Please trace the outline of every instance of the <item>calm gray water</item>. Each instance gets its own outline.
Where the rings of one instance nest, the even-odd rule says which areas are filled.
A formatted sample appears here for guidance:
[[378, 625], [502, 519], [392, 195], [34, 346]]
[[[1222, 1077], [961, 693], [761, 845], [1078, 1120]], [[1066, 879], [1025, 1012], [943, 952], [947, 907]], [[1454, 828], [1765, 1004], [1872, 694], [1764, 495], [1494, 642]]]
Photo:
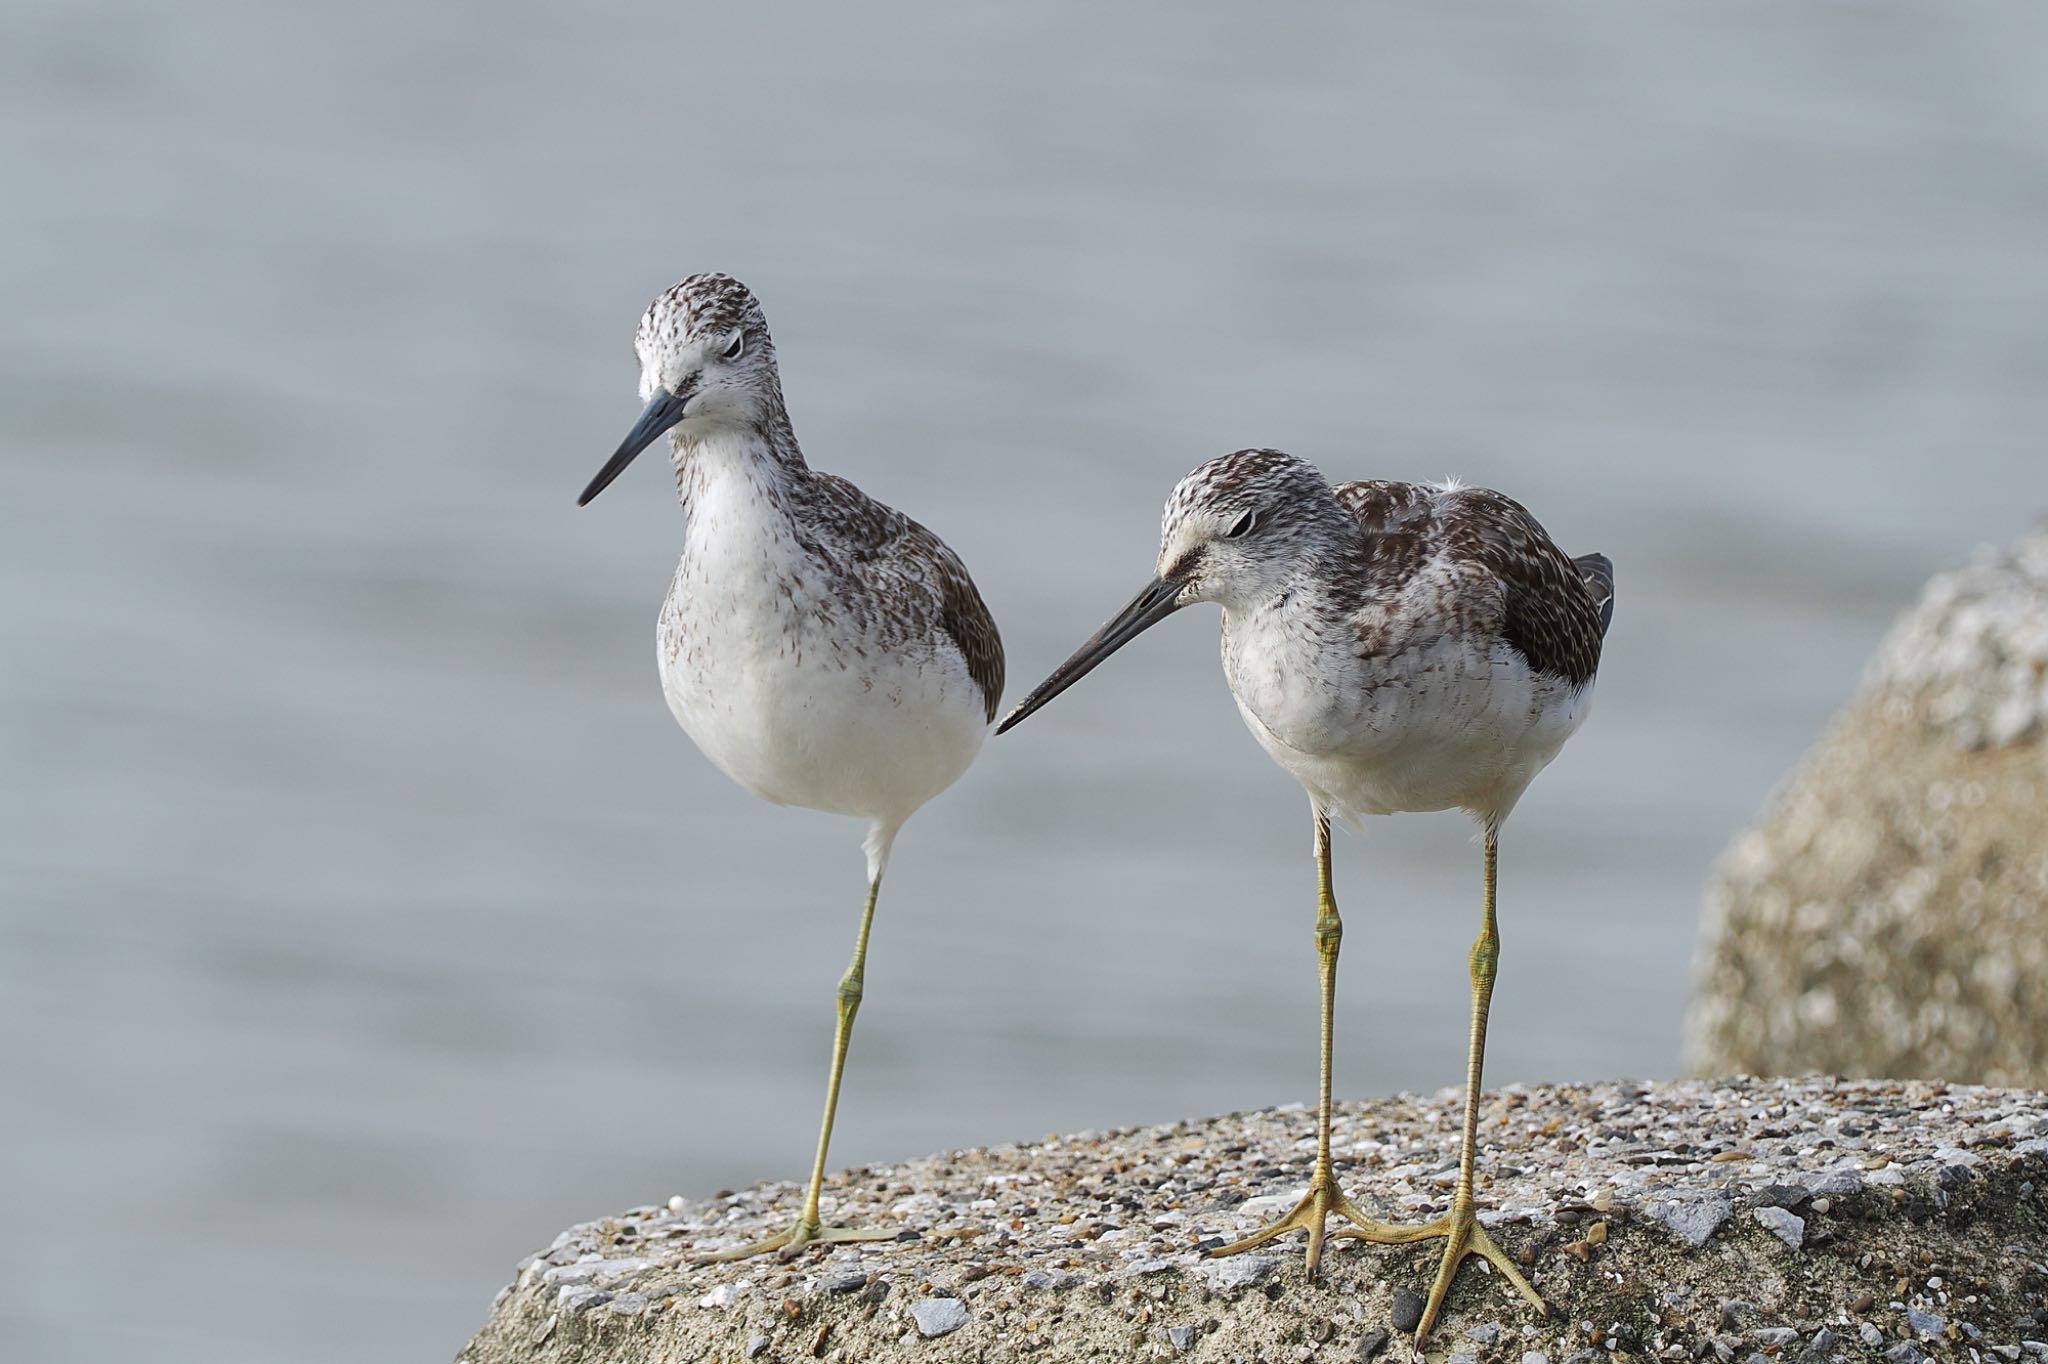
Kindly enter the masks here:
[[[763, 806], [725, 783], [674, 728], [654, 679], [652, 627], [681, 527], [660, 461], [644, 461], [588, 511], [571, 501], [636, 413], [630, 334], [649, 296], [689, 270], [731, 270], [764, 297], [807, 452], [938, 529], [968, 559], [1005, 631], [1019, 695], [1144, 579], [1164, 493], [1196, 461], [1246, 443], [1296, 449], [1339, 477], [1457, 475], [1513, 491], [1572, 549], [1615, 558], [1620, 602], [1592, 721], [1523, 803], [1503, 842], [1504, 959], [1489, 1077], [1501, 1081], [1673, 1072], [1702, 873], [1845, 694], [1888, 619], [1929, 573], [2019, 529], [2042, 507], [2048, 359], [2048, 12], [2034, 6], [1545, 6], [1216, 15], [1094, 6], [797, 11], [778, 6], [16, 3], [0, 19], [0, 640], [0, 1132], [0, 1335], [10, 1360], [246, 1363], [434, 1359], [454, 1352], [520, 1254], [572, 1220], [670, 1194], [803, 1173], [861, 870], [851, 823]], [[985, 759], [905, 832], [883, 904], [835, 1156], [842, 1162], [1307, 1098], [1315, 1080], [1306, 803], [1241, 730], [1215, 667], [1214, 622], [1189, 616], [1146, 638]], [[1479, 860], [1450, 815], [1383, 821], [1342, 843], [1341, 1091], [1438, 1088], [1459, 1075]]]

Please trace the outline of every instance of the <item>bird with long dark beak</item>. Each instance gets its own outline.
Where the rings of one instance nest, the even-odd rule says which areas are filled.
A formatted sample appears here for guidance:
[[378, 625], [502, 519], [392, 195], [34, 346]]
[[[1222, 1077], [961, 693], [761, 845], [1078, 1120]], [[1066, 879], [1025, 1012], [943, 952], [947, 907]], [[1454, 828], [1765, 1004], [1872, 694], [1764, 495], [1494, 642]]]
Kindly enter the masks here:
[[821, 1192], [848, 1046], [864, 990], [864, 966], [879, 888], [896, 835], [910, 815], [960, 777], [982, 747], [1003, 687], [1003, 655], [996, 628], [960, 559], [929, 530], [838, 477], [811, 470], [800, 451], [786, 411], [772, 344], [760, 306], [746, 286], [720, 273], [687, 278], [653, 301], [636, 334], [643, 415], [577, 501], [586, 505], [664, 433], [686, 519], [683, 551], [658, 622], [658, 660], [665, 697], [684, 731], [724, 774], [768, 801], [854, 816], [866, 822], [867, 891], [851, 963], [837, 985], [837, 1019], [823, 1117], [804, 1199], [789, 1227], [708, 1257], [730, 1259], [819, 1243], [894, 1237], [897, 1229], [833, 1227], [821, 1218]]
[[[1320, 1072], [1316, 1159], [1309, 1189], [1290, 1214], [1211, 1255], [1238, 1254], [1294, 1230], [1307, 1232], [1307, 1273], [1317, 1275], [1330, 1216], [1348, 1224], [1337, 1234], [1391, 1245], [1441, 1238], [1447, 1242], [1416, 1334], [1420, 1346], [1434, 1327], [1460, 1263], [1474, 1253], [1491, 1262], [1540, 1313], [1543, 1298], [1476, 1220], [1474, 1183], [1479, 1090], [1499, 942], [1495, 914], [1498, 831], [1525, 788], [1585, 720], [1612, 606], [1612, 565], [1601, 555], [1569, 559], [1521, 506], [1498, 493], [1458, 486], [1355, 481], [1332, 488], [1312, 464], [1275, 450], [1242, 450], [1201, 465], [1179, 483], [1166, 505], [1155, 578], [1016, 707], [996, 732], [1013, 728], [1155, 623], [1196, 602], [1222, 606], [1224, 673], [1246, 725], [1271, 757], [1302, 784], [1311, 801], [1318, 894], [1315, 934], [1321, 995]], [[1455, 808], [1480, 823], [1485, 846], [1482, 927], [1471, 953], [1471, 1026], [1458, 1180], [1446, 1215], [1416, 1226], [1382, 1222], [1363, 1213], [1338, 1185], [1331, 1158], [1333, 1019], [1336, 971], [1343, 930], [1331, 883], [1330, 819]]]

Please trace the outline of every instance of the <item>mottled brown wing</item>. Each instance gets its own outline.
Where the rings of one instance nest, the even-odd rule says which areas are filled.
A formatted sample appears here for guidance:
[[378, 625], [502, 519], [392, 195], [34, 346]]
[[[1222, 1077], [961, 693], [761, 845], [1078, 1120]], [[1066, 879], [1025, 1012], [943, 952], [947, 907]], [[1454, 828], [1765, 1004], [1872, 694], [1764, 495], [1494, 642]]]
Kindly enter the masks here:
[[1337, 502], [1358, 521], [1365, 545], [1367, 570], [1373, 590], [1397, 593], [1430, 557], [1434, 528], [1434, 504], [1438, 491], [1424, 485], [1386, 480], [1360, 480], [1341, 484], [1332, 489]]
[[1575, 557], [1573, 561], [1586, 585], [1598, 611], [1600, 633], [1603, 639], [1611, 622], [1614, 606], [1614, 576], [1612, 563], [1605, 554], [1594, 553]]
[[1005, 661], [999, 633], [992, 617], [961, 560], [937, 536], [913, 521], [909, 532], [919, 551], [927, 560], [930, 574], [939, 593], [939, 625], [962, 651], [970, 676], [983, 695], [987, 719], [992, 722], [996, 717], [1005, 680]]
[[1407, 529], [1430, 518], [1434, 490], [1416, 484], [1382, 480], [1358, 480], [1337, 485], [1333, 490], [1334, 497], [1360, 524], [1362, 529], [1375, 533], [1396, 529]]
[[823, 527], [829, 526], [830, 551], [855, 563], [892, 562], [891, 571], [878, 578], [872, 571], [856, 576], [848, 588], [860, 587], [865, 599], [845, 605], [889, 621], [907, 638], [927, 637], [932, 629], [943, 631], [960, 649], [973, 682], [982, 693], [987, 719], [995, 720], [1006, 673], [998, 629], [961, 560], [939, 537], [906, 515], [868, 496], [852, 483], [829, 473], [816, 473], [805, 485], [815, 504], [810, 520], [813, 552], [825, 552]]
[[1482, 567], [1503, 589], [1502, 637], [1537, 669], [1579, 684], [1592, 677], [1598, 666], [1604, 629], [1602, 610], [1579, 565], [1566, 556], [1527, 510], [1510, 498], [1488, 489], [1455, 489], [1437, 495], [1436, 516], [1443, 545], [1453, 559]]

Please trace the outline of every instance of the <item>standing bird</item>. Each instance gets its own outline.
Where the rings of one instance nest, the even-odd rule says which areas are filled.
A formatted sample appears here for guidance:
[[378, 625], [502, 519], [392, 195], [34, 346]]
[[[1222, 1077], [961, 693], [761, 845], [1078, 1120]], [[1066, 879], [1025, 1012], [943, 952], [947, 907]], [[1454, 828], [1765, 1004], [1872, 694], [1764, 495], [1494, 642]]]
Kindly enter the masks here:
[[[1307, 1272], [1317, 1274], [1328, 1215], [1355, 1224], [1339, 1233], [1389, 1245], [1440, 1237], [1448, 1240], [1416, 1337], [1426, 1341], [1462, 1259], [1476, 1252], [1492, 1262], [1542, 1312], [1542, 1298], [1475, 1220], [1473, 1187], [1478, 1094], [1498, 947], [1494, 898], [1498, 831], [1521, 793], [1585, 719], [1612, 605], [1612, 567], [1603, 555], [1567, 558], [1526, 510], [1500, 493], [1460, 486], [1363, 481], [1332, 487], [1312, 464], [1279, 451], [1251, 448], [1208, 461], [1179, 482], [1165, 508], [1155, 579], [1002, 721], [998, 734], [1019, 723], [1148, 627], [1197, 601], [1222, 605], [1222, 669], [1246, 724], [1270, 757], [1299, 781], [1311, 798], [1319, 905], [1315, 931], [1321, 983], [1321, 1071], [1317, 1155], [1310, 1189], [1289, 1215], [1213, 1255], [1238, 1254], [1298, 1228], [1308, 1231]], [[1332, 892], [1329, 819], [1456, 808], [1480, 822], [1485, 844], [1482, 928], [1471, 952], [1472, 1013], [1460, 1167], [1450, 1212], [1426, 1225], [1395, 1225], [1368, 1218], [1341, 1192], [1330, 1157], [1332, 1014], [1342, 924]]]
[[820, 1193], [850, 1033], [863, 993], [864, 964], [879, 887], [895, 837], [909, 816], [956, 780], [976, 757], [996, 713], [1005, 671], [998, 631], [960, 559], [929, 530], [842, 479], [808, 467], [791, 428], [764, 314], [750, 290], [727, 275], [709, 272], [684, 279], [650, 304], [635, 335], [644, 413], [577, 502], [585, 506], [642, 451], [666, 432], [686, 521], [683, 552], [657, 623], [658, 664], [666, 698], [681, 727], [722, 772], [763, 799], [865, 819], [868, 887], [852, 960], [838, 986], [836, 1031], [822, 1123], [804, 1204], [792, 1228], [708, 1258], [727, 1260], [814, 1243], [887, 1238], [895, 1232], [825, 1226], [820, 1217]]

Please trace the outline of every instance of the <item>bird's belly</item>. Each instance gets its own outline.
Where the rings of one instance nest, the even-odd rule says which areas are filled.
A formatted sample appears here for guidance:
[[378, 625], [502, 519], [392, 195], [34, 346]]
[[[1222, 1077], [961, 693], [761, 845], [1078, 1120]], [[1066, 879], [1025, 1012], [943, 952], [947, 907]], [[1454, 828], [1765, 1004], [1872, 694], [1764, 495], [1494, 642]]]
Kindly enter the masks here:
[[699, 600], [663, 613], [659, 656], [664, 693], [681, 727], [722, 772], [767, 801], [897, 823], [958, 779], [971, 763], [987, 733], [982, 697], [956, 658], [934, 647], [904, 652], [836, 635], [831, 626], [768, 591], [755, 601]]
[[1449, 643], [1405, 657], [1399, 669], [1367, 668], [1338, 694], [1276, 705], [1277, 694], [1239, 693], [1240, 712], [1268, 754], [1334, 812], [1347, 817], [1462, 808], [1484, 819], [1503, 819], [1529, 783], [1584, 719], [1591, 692], [1538, 675], [1504, 646], [1485, 653]]

